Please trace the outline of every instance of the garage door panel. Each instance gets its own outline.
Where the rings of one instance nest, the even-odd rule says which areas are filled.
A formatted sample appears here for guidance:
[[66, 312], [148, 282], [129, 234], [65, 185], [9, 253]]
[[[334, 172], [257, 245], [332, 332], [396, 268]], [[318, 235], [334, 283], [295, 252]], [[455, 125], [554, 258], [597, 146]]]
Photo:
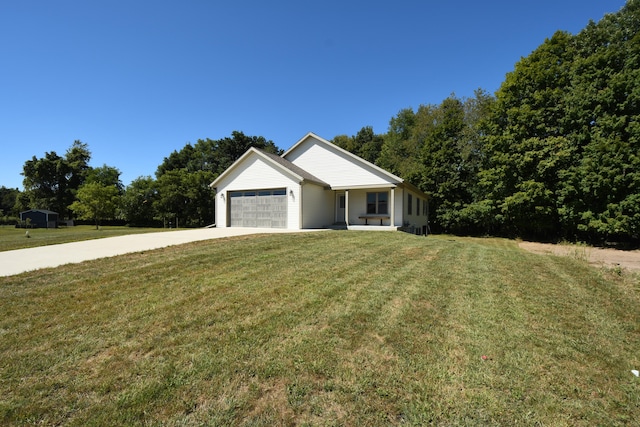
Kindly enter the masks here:
[[271, 214], [269, 201], [267, 196], [261, 195], [257, 196], [256, 215], [257, 227], [266, 228], [271, 228]]
[[271, 217], [271, 228], [286, 228], [287, 224], [287, 200], [286, 195], [275, 195], [271, 197], [271, 203], [270, 207]]
[[229, 192], [229, 219], [230, 217], [229, 226], [242, 226], [243, 212], [243, 203], [244, 205], [243, 197], [243, 193], [239, 192]]
[[287, 201], [285, 189], [277, 189], [273, 190], [269, 190], [234, 192], [230, 193], [229, 217], [231, 226], [244, 227], [279, 228], [286, 228], [287, 224]]

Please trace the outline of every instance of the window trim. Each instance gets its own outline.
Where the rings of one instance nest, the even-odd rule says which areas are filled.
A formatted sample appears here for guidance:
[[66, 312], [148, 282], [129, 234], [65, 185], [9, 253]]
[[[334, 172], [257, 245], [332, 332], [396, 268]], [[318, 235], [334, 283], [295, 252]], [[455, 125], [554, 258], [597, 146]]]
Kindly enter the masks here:
[[[389, 215], [389, 191], [380, 191], [378, 192], [366, 192], [366, 213], [370, 215]], [[374, 196], [375, 200], [370, 204], [370, 196]], [[372, 205], [374, 207], [373, 211], [369, 210]], [[383, 199], [380, 198], [380, 195], [384, 195]], [[380, 209], [384, 206], [384, 210]]]

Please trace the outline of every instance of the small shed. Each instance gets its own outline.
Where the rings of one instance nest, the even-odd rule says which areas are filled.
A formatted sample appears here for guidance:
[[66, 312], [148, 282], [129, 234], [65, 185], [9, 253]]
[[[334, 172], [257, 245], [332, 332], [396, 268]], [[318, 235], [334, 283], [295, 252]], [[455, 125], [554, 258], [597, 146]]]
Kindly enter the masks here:
[[20, 213], [20, 218], [23, 223], [29, 220], [31, 226], [39, 228], [57, 228], [59, 216], [58, 213], [52, 211], [40, 209], [31, 209], [33, 210], [24, 211]]

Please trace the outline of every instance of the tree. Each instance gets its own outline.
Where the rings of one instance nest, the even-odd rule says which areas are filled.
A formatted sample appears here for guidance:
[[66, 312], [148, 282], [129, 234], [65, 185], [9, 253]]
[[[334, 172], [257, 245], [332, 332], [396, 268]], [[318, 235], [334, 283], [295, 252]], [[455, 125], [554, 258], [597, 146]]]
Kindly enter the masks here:
[[455, 226], [457, 210], [464, 204], [468, 202], [467, 179], [465, 167], [462, 157], [462, 138], [465, 127], [464, 119], [465, 113], [463, 103], [455, 97], [449, 97], [438, 108], [422, 109], [416, 120], [421, 126], [422, 149], [420, 158], [423, 164], [420, 186], [431, 198], [430, 206], [438, 223], [447, 230]]
[[572, 66], [572, 85], [567, 94], [567, 105], [571, 106], [565, 118], [565, 126], [577, 146], [578, 160], [565, 173], [559, 198], [561, 202], [560, 218], [565, 228], [584, 240], [625, 240], [640, 237], [640, 206], [637, 201], [640, 190], [640, 56], [640, 0], [629, 1], [619, 13], [607, 15], [598, 23], [591, 23], [575, 37], [574, 44], [576, 53]]
[[86, 173], [85, 182], [99, 183], [105, 186], [115, 186], [121, 194], [125, 188], [120, 180], [120, 176], [121, 172], [117, 168], [105, 165], [95, 168], [90, 168]]
[[167, 223], [175, 222], [174, 226], [178, 227], [181, 221], [186, 225], [187, 219], [187, 206], [190, 200], [188, 194], [187, 177], [189, 173], [186, 169], [174, 169], [166, 172], [157, 179], [157, 183], [158, 195], [154, 207], [165, 227]]
[[337, 146], [350, 152], [355, 153], [355, 147], [353, 142], [353, 138], [343, 134], [344, 135], [338, 135], [334, 137], [331, 141], [331, 142]]
[[175, 151], [163, 161], [156, 171], [156, 179], [157, 197], [154, 201], [154, 209], [158, 218], [162, 220], [165, 224], [169, 221], [174, 221], [182, 226], [202, 226], [210, 224], [214, 221], [214, 194], [209, 184], [250, 148], [254, 147], [275, 154], [283, 153], [273, 142], [260, 136], [246, 136], [243, 132], [234, 131], [231, 136], [218, 140], [205, 139], [198, 140], [195, 145], [187, 144], [179, 151]]
[[84, 143], [79, 140], [75, 140], [71, 147], [65, 152], [65, 162], [67, 171], [66, 180], [66, 192], [64, 196], [65, 200], [64, 199], [65, 206], [70, 205], [75, 199], [75, 194], [77, 190], [84, 183], [87, 173], [90, 169], [89, 162], [91, 158], [91, 154], [86, 143]]
[[[479, 88], [473, 98], [459, 99], [453, 94], [439, 105], [420, 105], [415, 113], [412, 109], [401, 110], [396, 117], [392, 118], [376, 161], [376, 164], [407, 180], [420, 188], [430, 196], [430, 213], [435, 225], [448, 232], [466, 232], [477, 229], [476, 218], [479, 212], [467, 209], [477, 196], [477, 177], [485, 161], [484, 139], [486, 132], [486, 122], [492, 109], [494, 98]], [[364, 127], [361, 133], [367, 141], [372, 139]]]
[[640, 0], [630, 0], [618, 13], [607, 15], [598, 23], [590, 22], [584, 30], [574, 36], [564, 32], [557, 32], [527, 57], [520, 60], [498, 90], [491, 120], [486, 128], [484, 140], [485, 161], [478, 175], [478, 191], [473, 203], [467, 207], [468, 218], [477, 218], [486, 228], [503, 234], [542, 239], [578, 239], [599, 243], [609, 240], [640, 239], [640, 157]]
[[571, 143], [565, 136], [563, 121], [565, 114], [565, 91], [570, 85], [570, 66], [573, 53], [570, 34], [563, 32], [557, 32], [530, 55], [517, 63], [514, 71], [509, 74], [497, 93], [485, 148], [488, 152], [485, 167], [479, 174], [479, 185], [481, 195], [476, 203], [484, 208], [491, 207], [492, 228], [508, 234], [526, 237], [552, 237], [559, 232], [556, 194], [560, 180], [561, 171], [573, 160]]
[[362, 127], [355, 136], [339, 135], [333, 138], [331, 142], [340, 147], [363, 158], [371, 163], [375, 163], [380, 153], [384, 140], [381, 135], [376, 135], [371, 126]]
[[[420, 162], [421, 141], [413, 137], [413, 133], [416, 120], [416, 114], [411, 107], [400, 111], [396, 116], [391, 118], [388, 131], [383, 137], [383, 143], [376, 164], [381, 167], [407, 180], [413, 184], [418, 186], [422, 170], [422, 166]], [[430, 108], [421, 106], [420, 108]]]
[[214, 174], [209, 171], [202, 170], [193, 172], [184, 177], [183, 181], [186, 188], [186, 196], [190, 202], [187, 205], [183, 215], [189, 220], [184, 224], [187, 226], [204, 226], [212, 224], [215, 222], [214, 214], [215, 210], [215, 196], [214, 192], [209, 186], [214, 179]]
[[155, 209], [158, 193], [156, 181], [150, 176], [139, 177], [132, 181], [125, 191], [121, 199], [121, 205], [122, 215], [126, 220], [130, 226], [150, 226], [155, 224], [155, 219], [158, 215]]
[[213, 180], [213, 173], [206, 171], [189, 172], [184, 169], [175, 169], [167, 172], [157, 179], [157, 186], [158, 194], [154, 205], [156, 212], [165, 225], [169, 222], [173, 222], [176, 227], [204, 226], [214, 223], [214, 194], [209, 185]]
[[203, 170], [212, 172], [217, 176], [225, 170], [252, 146], [274, 154], [281, 154], [282, 152], [273, 142], [261, 136], [248, 136], [238, 131], [233, 131], [231, 136], [219, 140], [199, 139], [195, 145], [187, 144], [179, 151], [175, 151], [166, 157], [156, 171], [156, 179], [167, 172], [173, 170], [184, 169], [188, 172]]
[[[163, 162], [158, 166], [156, 173], [156, 178], [172, 170], [183, 169], [190, 170], [193, 166], [193, 161], [201, 156], [195, 152], [194, 148], [189, 142], [179, 151], [174, 150], [169, 156], [164, 158]], [[207, 143], [199, 140], [198, 142], [201, 147]], [[206, 156], [205, 152], [199, 153], [203, 156]]]
[[18, 189], [8, 188], [1, 186], [0, 189], [0, 216], [8, 216], [17, 217], [19, 213], [17, 207], [17, 203], [20, 192]]
[[89, 168], [88, 163], [90, 155], [86, 144], [76, 140], [66, 153], [65, 157], [61, 157], [54, 151], [45, 153], [44, 157], [40, 159], [34, 156], [24, 164], [22, 173], [24, 177], [23, 181], [24, 191], [27, 207], [53, 210], [59, 213], [61, 217], [71, 217], [69, 207], [75, 198], [75, 193], [84, 181], [86, 173]]
[[231, 138], [227, 137], [217, 141], [217, 146], [215, 152], [218, 162], [219, 169], [217, 173], [221, 173], [244, 154], [249, 148], [254, 147], [275, 154], [282, 154], [282, 151], [272, 141], [268, 140], [261, 136], [247, 136], [243, 133], [238, 131], [233, 131]]
[[24, 176], [23, 185], [25, 189], [25, 194], [28, 198], [29, 202], [29, 207], [35, 209], [47, 209], [56, 211], [63, 216], [66, 211], [67, 207], [64, 203], [64, 190], [66, 189], [64, 159], [55, 152], [47, 152], [43, 158], [38, 160], [34, 155], [30, 161], [25, 162], [22, 175]]
[[93, 220], [97, 230], [101, 220], [113, 218], [115, 215], [119, 200], [118, 189], [113, 185], [104, 185], [98, 182], [88, 182], [79, 188], [76, 195], [76, 199], [70, 207], [78, 216], [81, 219], [88, 219]]

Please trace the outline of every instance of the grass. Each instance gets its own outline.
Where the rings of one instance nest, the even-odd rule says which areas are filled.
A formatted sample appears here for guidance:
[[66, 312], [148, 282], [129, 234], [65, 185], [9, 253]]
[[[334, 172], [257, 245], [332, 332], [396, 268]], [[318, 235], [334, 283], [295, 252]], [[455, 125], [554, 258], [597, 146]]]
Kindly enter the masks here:
[[0, 425], [266, 425], [551, 425], [555, 426], [630, 425], [640, 423], [640, 381], [629, 371], [640, 367], [640, 286], [637, 276], [609, 274], [570, 257], [541, 256], [520, 251], [513, 242], [499, 239], [427, 238], [402, 233], [334, 232], [252, 236], [196, 243], [0, 278]]
[[0, 251], [4, 251], [42, 246], [78, 241], [95, 239], [130, 234], [136, 234], [154, 232], [168, 231], [170, 229], [152, 228], [140, 228], [121, 226], [106, 226], [96, 230], [96, 226], [85, 226], [63, 227], [55, 229], [46, 229], [42, 228], [28, 229], [15, 228], [14, 226], [0, 226]]

